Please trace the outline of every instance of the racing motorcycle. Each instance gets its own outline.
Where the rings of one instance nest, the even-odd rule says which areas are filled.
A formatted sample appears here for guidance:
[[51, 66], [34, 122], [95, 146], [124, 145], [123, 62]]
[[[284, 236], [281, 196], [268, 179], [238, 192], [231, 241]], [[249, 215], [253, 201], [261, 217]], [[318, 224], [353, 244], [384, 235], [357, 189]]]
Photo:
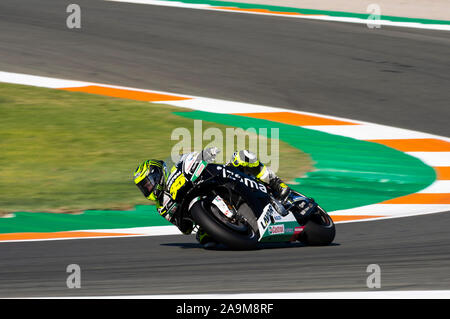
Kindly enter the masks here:
[[310, 245], [329, 245], [335, 238], [335, 225], [329, 216], [313, 199], [292, 190], [288, 198], [281, 202], [272, 195], [269, 186], [260, 183], [253, 177], [245, 174], [238, 169], [234, 167], [200, 161], [184, 187], [185, 193], [175, 216], [180, 221], [186, 218], [192, 220], [194, 224], [201, 227], [213, 238], [218, 242], [232, 249], [244, 250], [257, 248], [259, 243], [270, 242], [292, 242], [297, 241]]

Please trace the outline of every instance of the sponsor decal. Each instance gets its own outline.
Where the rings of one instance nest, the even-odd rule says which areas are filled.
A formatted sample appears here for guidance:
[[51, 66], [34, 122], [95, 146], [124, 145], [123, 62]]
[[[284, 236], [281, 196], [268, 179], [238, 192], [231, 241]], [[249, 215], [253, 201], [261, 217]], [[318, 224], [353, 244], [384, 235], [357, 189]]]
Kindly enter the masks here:
[[277, 225], [271, 225], [269, 228], [269, 233], [272, 235], [280, 234], [284, 234], [285, 230], [284, 228], [284, 224], [281, 224]]
[[203, 161], [199, 163], [191, 179], [192, 182], [194, 182], [202, 172], [203, 171], [207, 164], [205, 161]]
[[263, 213], [259, 219], [259, 223], [262, 228], [263, 231], [266, 231], [265, 230], [271, 221], [271, 219], [274, 213], [274, 209], [271, 204], [269, 204], [264, 208]]
[[222, 170], [222, 176], [225, 178], [229, 178], [231, 179], [240, 181], [240, 182], [245, 184], [245, 186], [246, 186], [253, 189], [258, 189], [263, 192], [267, 194], [267, 188], [262, 184], [255, 181], [255, 180], [244, 177], [238, 174], [228, 170], [219, 166], [217, 168], [218, 170]]
[[221, 197], [218, 195], [217, 195], [212, 202], [223, 214], [229, 218], [232, 218], [234, 214], [233, 213], [228, 207]]
[[294, 233], [291, 238], [290, 240], [291, 242], [294, 241], [298, 240], [298, 239], [300, 235], [303, 231], [304, 230], [304, 226], [299, 226], [301, 227], [295, 227], [294, 229]]
[[177, 193], [180, 188], [185, 184], [186, 180], [184, 176], [184, 175], [180, 174], [175, 180], [170, 187], [170, 193], [174, 201], [176, 199]]
[[260, 240], [265, 234], [267, 229], [271, 222], [274, 222], [273, 215], [275, 211], [271, 204], [267, 204], [264, 209], [262, 213], [258, 219], [257, 223], [259, 231], [260, 236]]

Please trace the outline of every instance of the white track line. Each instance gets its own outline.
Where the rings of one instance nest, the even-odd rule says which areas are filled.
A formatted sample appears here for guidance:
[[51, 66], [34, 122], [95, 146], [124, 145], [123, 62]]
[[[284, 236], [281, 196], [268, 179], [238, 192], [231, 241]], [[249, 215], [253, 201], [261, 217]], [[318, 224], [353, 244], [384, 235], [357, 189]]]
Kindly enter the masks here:
[[396, 139], [432, 138], [436, 136], [430, 134], [411, 130], [375, 124], [365, 124], [361, 125], [338, 125], [302, 126], [305, 128], [321, 131], [326, 133], [344, 136], [360, 140]]
[[404, 152], [419, 159], [425, 163], [426, 164], [433, 167], [450, 166], [450, 152]]
[[409, 217], [411, 216], [428, 214], [440, 212], [450, 211], [450, 204], [371, 204], [373, 205], [368, 205], [354, 208], [335, 211], [328, 213], [332, 216], [346, 215], [361, 216], [386, 216], [386, 218], [399, 217]]
[[182, 234], [180, 230], [175, 226], [170, 225], [166, 226], [160, 226], [138, 227], [131, 228], [111, 229], [98, 229], [78, 230], [81, 232], [93, 232], [108, 233], [129, 234], [141, 236], [150, 236], [173, 235], [178, 235]]
[[222, 114], [243, 113], [253, 113], [276, 112], [280, 112], [280, 108], [259, 105], [247, 103], [228, 101], [224, 100], [220, 100], [209, 98], [198, 97], [192, 100], [170, 101], [163, 101], [160, 103], [164, 103], [179, 107], [194, 109], [200, 111], [210, 112]]
[[449, 199], [450, 197], [450, 180], [438, 180], [428, 187], [418, 192], [419, 193], [449, 193]]
[[68, 80], [39, 76], [25, 74], [6, 72], [0, 71], [0, 82], [4, 82], [8, 83], [26, 85], [36, 86], [48, 88], [78, 87], [86, 86], [93, 84], [89, 82]]

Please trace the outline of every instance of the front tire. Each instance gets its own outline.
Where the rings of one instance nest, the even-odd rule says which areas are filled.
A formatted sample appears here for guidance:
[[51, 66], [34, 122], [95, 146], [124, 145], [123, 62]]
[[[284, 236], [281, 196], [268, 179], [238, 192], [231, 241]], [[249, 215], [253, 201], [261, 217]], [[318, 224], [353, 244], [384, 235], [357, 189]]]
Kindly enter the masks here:
[[190, 212], [195, 222], [206, 231], [207, 234], [217, 241], [232, 249], [241, 250], [248, 250], [257, 248], [258, 240], [257, 235], [249, 225], [246, 232], [234, 230], [226, 226], [210, 213], [204, 200], [199, 200], [191, 208]]
[[300, 241], [308, 245], [315, 246], [323, 246], [328, 245], [332, 243], [335, 237], [335, 226], [333, 221], [329, 215], [321, 208], [320, 209], [319, 205], [317, 210], [311, 217], [305, 225], [302, 236]]

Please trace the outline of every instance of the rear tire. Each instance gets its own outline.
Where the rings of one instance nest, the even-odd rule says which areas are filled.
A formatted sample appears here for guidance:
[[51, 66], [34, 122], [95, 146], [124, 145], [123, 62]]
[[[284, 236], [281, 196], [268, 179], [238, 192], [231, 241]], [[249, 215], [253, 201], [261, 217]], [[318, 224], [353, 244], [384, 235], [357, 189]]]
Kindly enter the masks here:
[[306, 244], [313, 246], [321, 246], [328, 245], [332, 243], [335, 237], [335, 226], [331, 218], [322, 208], [318, 207], [317, 211], [306, 224], [300, 241]]
[[246, 250], [255, 249], [258, 243], [258, 239], [256, 234], [249, 224], [248, 227], [249, 233], [238, 232], [226, 226], [214, 217], [212, 213], [209, 212], [203, 200], [199, 200], [191, 208], [190, 212], [195, 222], [211, 237], [218, 242], [223, 244], [232, 249], [239, 250]]

